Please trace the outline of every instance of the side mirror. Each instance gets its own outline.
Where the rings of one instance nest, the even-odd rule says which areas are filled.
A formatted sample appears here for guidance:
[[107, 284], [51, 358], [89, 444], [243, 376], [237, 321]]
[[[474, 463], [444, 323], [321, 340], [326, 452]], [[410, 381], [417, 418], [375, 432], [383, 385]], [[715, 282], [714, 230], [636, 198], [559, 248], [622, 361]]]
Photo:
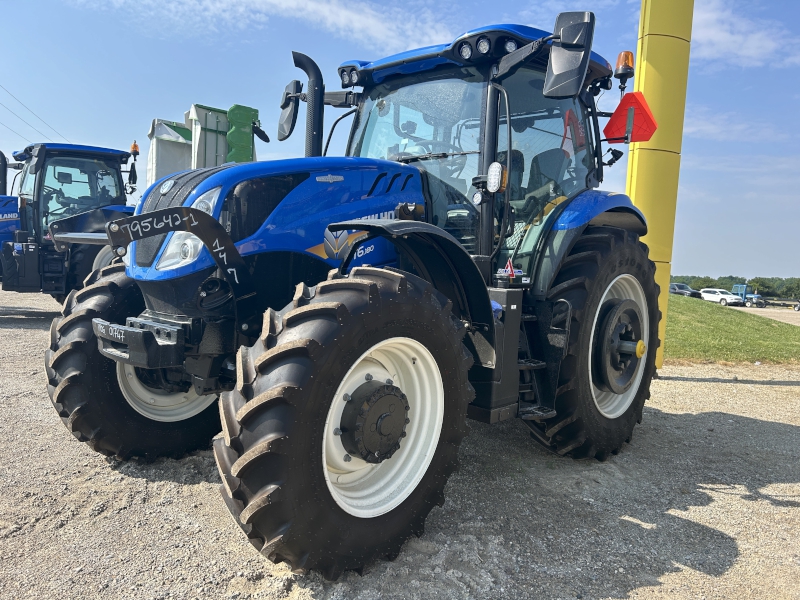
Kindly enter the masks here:
[[279, 121], [278, 128], [278, 140], [283, 141], [290, 137], [295, 127], [296, 123], [299, 105], [300, 97], [302, 90], [302, 84], [297, 80], [292, 80], [286, 87], [283, 93], [280, 106], [282, 110]]
[[68, 185], [73, 183], [72, 179], [72, 175], [70, 173], [62, 172], [56, 172], [56, 178], [59, 183]]
[[553, 34], [560, 37], [552, 43], [543, 90], [544, 97], [559, 99], [576, 97], [582, 90], [590, 59], [595, 25], [595, 15], [591, 12], [567, 12], [558, 15]]

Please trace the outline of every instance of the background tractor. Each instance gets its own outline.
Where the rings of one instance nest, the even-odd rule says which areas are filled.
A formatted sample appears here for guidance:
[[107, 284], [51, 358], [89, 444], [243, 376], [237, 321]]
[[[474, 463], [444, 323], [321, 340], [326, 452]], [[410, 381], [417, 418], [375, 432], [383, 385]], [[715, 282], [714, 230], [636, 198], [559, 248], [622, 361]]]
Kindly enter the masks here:
[[752, 307], [763, 308], [767, 305], [767, 301], [750, 285], [738, 284], [732, 286], [732, 293], [738, 296], [742, 299], [744, 306], [750, 308]]
[[[273, 561], [288, 561], [294, 570], [319, 569], [329, 579], [379, 556], [395, 556], [410, 533], [421, 534], [428, 511], [444, 502], [444, 486], [455, 467], [467, 417], [490, 423], [519, 417], [537, 442], [560, 455], [604, 460], [630, 441], [654, 376], [660, 314], [653, 265], [639, 237], [647, 232], [646, 221], [627, 196], [597, 190], [604, 172], [602, 141], [632, 141], [655, 128], [641, 94], [624, 98], [622, 113], [600, 114], [595, 97], [632, 76], [632, 56], [625, 55], [616, 69], [591, 50], [595, 21], [592, 12], [561, 13], [552, 34], [525, 26], [499, 25], [472, 30], [451, 42], [373, 61], [349, 61], [337, 69], [342, 91], [326, 92], [321, 72], [311, 58], [295, 52], [293, 61], [308, 75], [308, 83], [290, 82], [283, 96], [279, 140], [293, 133], [300, 101], [307, 103], [306, 158], [199, 169], [163, 178], [148, 189], [133, 216], [114, 220], [101, 232], [83, 232], [75, 217], [51, 225], [55, 240], [105, 243], [126, 261], [95, 272], [82, 290], [70, 294], [53, 326], [45, 363], [53, 405], [72, 433], [98, 451], [120, 457], [178, 455], [204, 445], [222, 427], [214, 446], [225, 503], [253, 545]], [[323, 157], [323, 114], [325, 104], [350, 110], [354, 116], [345, 157]], [[602, 140], [599, 118], [612, 117]]]
[[[61, 303], [68, 292], [79, 287], [90, 272], [110, 264], [114, 257], [111, 247], [77, 243], [56, 247], [48, 228], [53, 221], [69, 216], [79, 215], [80, 228], [85, 231], [102, 231], [109, 220], [133, 214], [134, 207], [126, 205], [126, 185], [123, 181], [122, 168], [131, 156], [128, 152], [97, 147], [49, 143], [32, 145], [12, 155], [17, 162], [9, 165], [5, 156], [0, 152], [0, 243], [2, 249], [2, 290], [7, 291], [49, 293]], [[21, 175], [18, 196], [8, 196], [8, 169], [18, 171], [17, 176]], [[128, 186], [127, 192], [132, 194], [136, 187]]]

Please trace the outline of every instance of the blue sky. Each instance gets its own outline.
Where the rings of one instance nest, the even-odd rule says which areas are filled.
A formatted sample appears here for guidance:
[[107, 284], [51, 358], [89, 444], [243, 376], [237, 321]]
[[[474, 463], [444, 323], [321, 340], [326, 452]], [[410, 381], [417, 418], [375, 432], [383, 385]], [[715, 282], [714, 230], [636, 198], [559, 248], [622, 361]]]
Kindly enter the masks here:
[[[561, 10], [594, 10], [598, 24], [594, 48], [612, 62], [621, 49], [635, 50], [640, 0], [543, 0], [539, 2], [386, 2], [298, 0], [43, 0], [32, 2], [0, 0], [4, 24], [0, 42], [0, 83], [71, 142], [126, 148], [135, 137], [146, 155], [148, 126], [154, 117], [179, 120], [193, 102], [226, 108], [235, 103], [259, 108], [263, 127], [274, 140], [270, 145], [257, 142], [260, 160], [302, 155], [302, 112], [295, 135], [283, 144], [274, 141], [282, 87], [303, 74], [292, 66], [290, 50], [304, 51], [318, 61], [331, 89], [338, 89], [335, 67], [348, 58], [374, 59], [409, 48], [450, 41], [463, 31], [491, 23], [518, 22], [549, 30]], [[800, 104], [800, 2], [772, 0], [695, 0], [695, 19], [673, 263], [675, 274], [800, 277], [800, 196], [797, 185], [800, 162], [795, 112]], [[19, 135], [0, 125], [0, 148], [7, 153], [30, 141], [63, 140], [0, 88], [0, 121]], [[602, 188], [623, 191], [626, 165], [623, 160], [611, 170]], [[335, 136], [331, 153], [343, 152], [343, 136]], [[617, 94], [609, 92], [602, 108], [613, 109]], [[330, 124], [337, 114], [330, 108], [325, 121]]]

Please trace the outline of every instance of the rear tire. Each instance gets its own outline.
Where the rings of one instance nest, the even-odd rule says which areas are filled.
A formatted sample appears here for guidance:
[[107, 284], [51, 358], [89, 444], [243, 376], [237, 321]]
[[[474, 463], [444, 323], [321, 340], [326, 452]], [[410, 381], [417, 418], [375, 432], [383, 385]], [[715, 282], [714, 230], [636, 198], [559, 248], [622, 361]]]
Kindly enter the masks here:
[[125, 459], [135, 456], [150, 460], [163, 456], [178, 457], [193, 450], [208, 447], [212, 438], [220, 429], [216, 401], [193, 417], [184, 420], [160, 421], [148, 418], [133, 408], [120, 390], [117, 363], [100, 354], [92, 326], [92, 318], [101, 318], [113, 323], [124, 323], [126, 317], [140, 314], [144, 308], [142, 295], [134, 281], [125, 275], [125, 265], [118, 264], [90, 273], [81, 290], [71, 292], [64, 303], [61, 316], [54, 319], [50, 329], [51, 343], [44, 357], [50, 398], [64, 425], [80, 441], [88, 443], [95, 451]]
[[[648, 257], [648, 249], [633, 233], [613, 227], [589, 227], [576, 242], [562, 263], [548, 293], [548, 300], [567, 299], [572, 307], [569, 350], [562, 362], [556, 399], [556, 416], [541, 423], [524, 421], [532, 429], [534, 438], [559, 454], [577, 458], [596, 458], [604, 461], [609, 455], [618, 453], [624, 443], [630, 442], [635, 424], [641, 422], [643, 405], [650, 394], [649, 386], [655, 373], [655, 358], [658, 345], [658, 325], [661, 315], [658, 306], [659, 288], [654, 279], [655, 265]], [[602, 368], [598, 347], [602, 342], [600, 332], [612, 306], [629, 300], [639, 307], [641, 338], [645, 345], [644, 352], [630, 371], [622, 370], [629, 387], [623, 391], [614, 391], [615, 382], [606, 384], [598, 373]], [[632, 358], [626, 363], [631, 367]]]
[[[267, 310], [260, 340], [251, 348], [241, 348], [237, 356], [237, 388], [222, 395], [220, 406], [224, 437], [214, 441], [214, 452], [223, 483], [221, 491], [228, 508], [253, 545], [273, 562], [287, 561], [296, 573], [316, 568], [328, 579], [336, 579], [344, 570], [359, 569], [378, 556], [396, 556], [405, 540], [412, 534], [422, 535], [425, 519], [434, 505], [444, 503], [444, 485], [456, 467], [459, 444], [466, 433], [466, 407], [475, 395], [467, 377], [473, 359], [462, 343], [466, 327], [451, 313], [451, 303], [422, 279], [393, 269], [357, 268], [346, 278], [335, 276], [311, 289], [298, 284], [294, 302], [280, 313]], [[367, 429], [395, 439], [381, 430], [386, 417], [408, 430], [397, 430], [398, 447], [389, 449], [382, 458], [367, 448]], [[388, 411], [367, 427], [379, 402], [392, 402], [401, 392], [407, 404], [404, 427], [402, 413]], [[348, 405], [365, 424], [345, 427]], [[350, 391], [352, 406], [345, 399], [344, 388]]]

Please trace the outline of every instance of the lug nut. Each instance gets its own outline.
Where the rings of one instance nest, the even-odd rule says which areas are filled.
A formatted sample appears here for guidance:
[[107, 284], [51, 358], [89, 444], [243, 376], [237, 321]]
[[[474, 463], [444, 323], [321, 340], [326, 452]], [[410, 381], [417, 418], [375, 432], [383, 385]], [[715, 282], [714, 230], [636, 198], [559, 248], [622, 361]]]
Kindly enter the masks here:
[[349, 462], [353, 459], [352, 458], [349, 454], [345, 454], [343, 458], [345, 462]]
[[373, 378], [374, 377], [370, 374], [368, 372], [365, 376], [365, 380], [367, 381], [371, 381]]
[[393, 380], [389, 378], [390, 379], [386, 379], [386, 384], [391, 385], [393, 385]]
[[351, 401], [351, 397], [350, 394], [346, 393], [343, 395], [343, 399], [346, 403], [347, 402]]
[[341, 436], [342, 432], [340, 428], [335, 428], [333, 432], [334, 435], [337, 436]]

